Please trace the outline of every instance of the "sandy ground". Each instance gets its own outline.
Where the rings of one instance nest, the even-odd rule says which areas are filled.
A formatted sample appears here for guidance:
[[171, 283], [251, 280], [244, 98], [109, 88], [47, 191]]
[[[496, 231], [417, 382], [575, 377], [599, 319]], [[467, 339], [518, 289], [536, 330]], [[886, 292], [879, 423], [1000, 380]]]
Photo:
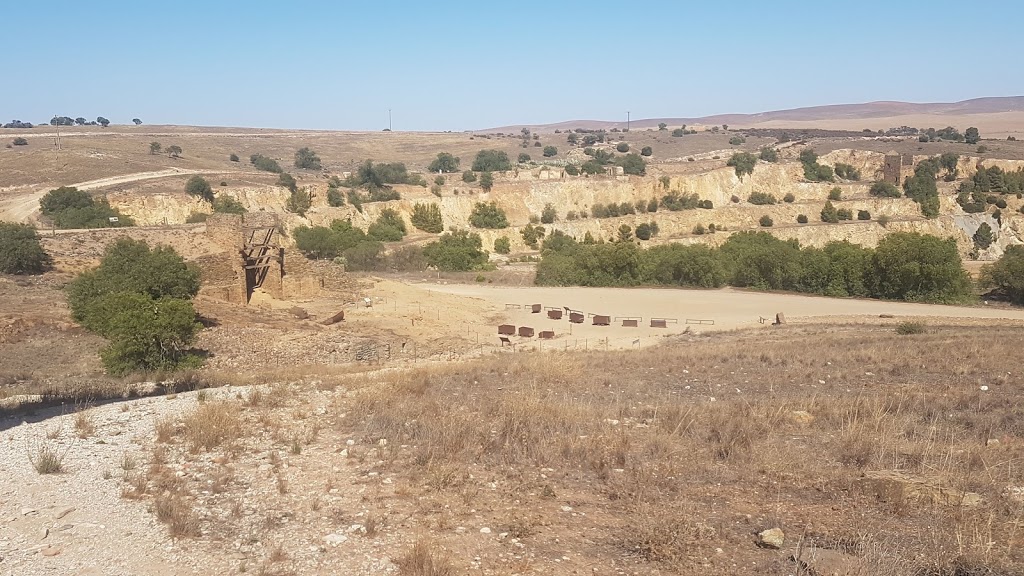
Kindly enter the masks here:
[[[1024, 310], [1000, 308], [946, 306], [883, 301], [829, 298], [790, 294], [748, 292], [731, 289], [712, 290], [595, 288], [499, 287], [472, 285], [420, 285], [424, 291], [460, 295], [471, 298], [486, 311], [502, 315], [517, 326], [531, 326], [537, 331], [550, 330], [555, 332], [556, 340], [545, 342], [517, 337], [517, 341], [562, 348], [623, 348], [652, 345], [662, 337], [679, 334], [689, 329], [690, 333], [769, 326], [776, 313], [783, 313], [789, 323], [816, 321], [877, 322], [882, 314], [900, 317], [912, 316], [924, 319], [961, 318], [1024, 320]], [[529, 311], [529, 305], [539, 303], [546, 307], [567, 307], [588, 313], [585, 324], [570, 325], [567, 320], [549, 320], [544, 312], [535, 315]], [[593, 326], [590, 314], [610, 315], [613, 321], [611, 327]], [[620, 323], [623, 317], [642, 317], [640, 328], [623, 328]], [[671, 319], [666, 329], [649, 328], [651, 317]], [[521, 305], [522, 309], [506, 308], [508, 304]], [[491, 338], [498, 338], [494, 326]], [[760, 321], [761, 317], [768, 319], [763, 325]]]

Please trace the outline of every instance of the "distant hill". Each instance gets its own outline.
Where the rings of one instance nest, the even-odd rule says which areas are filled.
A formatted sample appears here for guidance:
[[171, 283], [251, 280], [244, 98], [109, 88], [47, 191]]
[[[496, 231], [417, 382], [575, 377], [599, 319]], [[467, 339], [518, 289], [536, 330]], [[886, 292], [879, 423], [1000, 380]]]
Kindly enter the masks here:
[[[936, 117], [947, 116], [951, 118], [948, 124], [955, 125], [954, 119], [969, 115], [993, 115], [1011, 113], [1008, 118], [1016, 122], [1024, 119], [1024, 96], [986, 97], [951, 103], [915, 103], [887, 101], [853, 104], [827, 105], [765, 112], [753, 114], [724, 114], [701, 117], [650, 118], [633, 120], [629, 126], [634, 129], [656, 128], [660, 122], [676, 128], [681, 125], [717, 125], [726, 124], [737, 127], [755, 127], [766, 124], [772, 127], [794, 126], [805, 127], [813, 125], [825, 128], [840, 128], [849, 129], [851, 121], [886, 119]], [[516, 131], [525, 126], [540, 132], [578, 128], [591, 129], [626, 128], [626, 123], [621, 121], [576, 120], [550, 124], [509, 126], [494, 128], [487, 131]], [[871, 121], [861, 127], [888, 128], [892, 125], [876, 126]], [[922, 127], [908, 122], [907, 125]]]

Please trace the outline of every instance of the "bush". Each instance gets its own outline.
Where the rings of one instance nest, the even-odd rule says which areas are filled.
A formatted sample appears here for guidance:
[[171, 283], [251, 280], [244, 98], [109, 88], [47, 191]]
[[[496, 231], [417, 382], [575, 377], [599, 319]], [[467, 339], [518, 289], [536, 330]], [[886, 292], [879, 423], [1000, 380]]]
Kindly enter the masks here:
[[697, 235], [703, 235], [707, 232], [703, 224], [698, 224], [692, 229], [692, 234]]
[[486, 172], [510, 170], [512, 166], [505, 152], [497, 150], [490, 149], [488, 150], [480, 150], [477, 154], [472, 165], [472, 170], [478, 172]]
[[879, 216], [876, 221], [879, 225], [883, 227], [883, 228], [887, 226], [890, 220], [888, 216], [883, 214], [883, 215]]
[[578, 167], [572, 164], [565, 165], [565, 171], [567, 175], [574, 176], [578, 176], [580, 172]]
[[797, 222], [801, 224], [807, 224], [808, 222], [808, 218], [807, 216], [803, 214], [799, 214], [797, 217]]
[[727, 166], [734, 167], [736, 175], [741, 179], [746, 175], [751, 174], [757, 162], [757, 158], [752, 154], [745, 152], [738, 152], [733, 154], [727, 162]]
[[0, 273], [9, 274], [38, 274], [43, 272], [51, 265], [51, 260], [48, 254], [42, 248], [36, 229], [26, 224], [0, 222]]
[[237, 154], [233, 153], [229, 155], [229, 161], [234, 162], [239, 162], [240, 160], [239, 156]]
[[463, 171], [462, 178], [463, 183], [471, 183], [476, 181], [477, 177], [475, 173], [471, 170]]
[[383, 242], [396, 242], [402, 240], [407, 232], [406, 224], [398, 212], [390, 208], [385, 208], [380, 213], [376, 221], [369, 226], [367, 230], [367, 237], [372, 240]]
[[480, 177], [480, 183], [481, 189], [486, 192], [490, 192], [493, 188], [494, 180], [493, 175], [489, 172], [483, 172]]
[[250, 163], [258, 170], [276, 173], [282, 173], [283, 171], [277, 161], [261, 154], [254, 154], [250, 156]]
[[199, 272], [187, 264], [172, 248], [160, 246], [151, 250], [145, 242], [123, 238], [108, 246], [99, 267], [81, 274], [67, 288], [67, 299], [74, 319], [84, 327], [106, 338], [110, 343], [100, 353], [104, 365], [110, 374], [121, 375], [138, 370], [172, 370], [197, 367], [200, 358], [191, 352], [190, 345], [199, 328], [191, 302], [199, 288]]
[[290, 191], [294, 193], [297, 189], [297, 183], [293, 176], [285, 172], [281, 172], [275, 185], [281, 186], [286, 188]]
[[551, 203], [547, 203], [544, 207], [541, 214], [540, 221], [545, 224], [551, 224], [557, 220], [557, 211]]
[[897, 198], [902, 196], [901, 190], [894, 185], [887, 182], [880, 181], [874, 183], [869, 190], [870, 195], [877, 197], [884, 197]]
[[442, 186], [445, 184], [446, 180], [444, 176], [439, 175], [434, 178], [434, 184], [437, 186]]
[[765, 146], [760, 149], [760, 152], [758, 157], [761, 161], [776, 163], [779, 159], [778, 152], [774, 147]]
[[543, 148], [543, 157], [553, 157], [557, 155], [557, 147], [548, 145]]
[[28, 145], [28, 140], [22, 137], [16, 137], [12, 140], [12, 144], [15, 146], [23, 146]]
[[978, 128], [974, 127], [968, 127], [964, 134], [965, 143], [970, 144], [977, 144], [980, 139], [980, 134]]
[[162, 147], [160, 143], [155, 141], [154, 141], [149, 144], [150, 150], [150, 154], [156, 154], [160, 152]]
[[641, 240], [648, 240], [657, 234], [658, 229], [657, 224], [652, 222], [653, 223], [642, 223], [636, 226], [635, 233], [636, 237]]
[[329, 187], [327, 193], [326, 198], [329, 206], [334, 207], [340, 207], [345, 205], [345, 200], [344, 196], [341, 191], [333, 187]]
[[480, 235], [462, 230], [458, 230], [441, 235], [439, 240], [431, 243], [424, 247], [423, 252], [429, 264], [439, 270], [448, 271], [467, 271], [482, 268], [487, 262], [487, 253], [482, 250], [482, 241]]
[[624, 174], [642, 176], [646, 174], [646, 162], [639, 154], [631, 153], [616, 160], [616, 164], [623, 168]]
[[645, 157], [649, 157], [653, 155], [653, 150], [651, 146], [646, 146], [641, 149], [640, 155]]
[[738, 136], [734, 136], [729, 139], [729, 144], [732, 145], [740, 145], [746, 142], [745, 138]]
[[436, 159], [431, 162], [428, 167], [428, 171], [435, 173], [456, 173], [459, 169], [460, 159], [447, 152], [442, 152], [437, 155]]
[[202, 223], [207, 221], [210, 215], [209, 213], [199, 212], [192, 212], [186, 217], [185, 222], [187, 224], [191, 224]]
[[939, 201], [936, 180], [937, 166], [933, 163], [925, 161], [916, 166], [914, 176], [907, 178], [904, 183], [904, 189], [906, 196], [918, 203], [922, 214], [928, 218], [934, 218], [938, 216], [939, 208]]
[[290, 212], [297, 214], [300, 216], [304, 217], [306, 212], [311, 206], [311, 197], [309, 192], [305, 189], [298, 189], [293, 187], [289, 197], [286, 203], [286, 209]]
[[836, 211], [837, 217], [840, 221], [847, 221], [852, 220], [853, 216], [852, 210], [845, 208], [841, 208]]
[[842, 163], [836, 163], [834, 169], [835, 175], [847, 180], [859, 181], [861, 177], [861, 172], [852, 166], [853, 165]]
[[411, 222], [414, 227], [422, 231], [435, 234], [443, 233], [443, 222], [440, 207], [436, 204], [422, 204], [418, 203], [413, 206], [413, 211], [411, 217]]
[[342, 254], [346, 270], [357, 271], [373, 271], [382, 269], [384, 264], [383, 255], [384, 249], [383, 244], [379, 241], [370, 240], [358, 244], [343, 251]]
[[835, 187], [830, 190], [828, 194], [828, 199], [832, 201], [840, 201], [842, 198], [842, 191], [839, 187]]
[[629, 144], [625, 142], [621, 142], [616, 146], [616, 150], [621, 153], [625, 153], [629, 152], [630, 148]]
[[954, 240], [913, 233], [894, 233], [886, 236], [880, 241], [873, 255], [869, 277], [873, 279], [872, 294], [880, 298], [934, 303], [956, 303], [968, 300], [971, 295], [971, 285], [969, 277], [964, 269]]
[[247, 211], [239, 201], [230, 196], [223, 195], [217, 197], [212, 204], [213, 209], [215, 213], [245, 214]]
[[897, 325], [895, 330], [897, 334], [904, 335], [911, 335], [926, 333], [926, 327], [924, 323], [917, 321], [904, 321]]
[[748, 198], [748, 202], [755, 205], [773, 205], [777, 203], [777, 199], [772, 194], [760, 192], [753, 192]]
[[517, 158], [517, 162], [521, 164], [530, 163], [531, 159], [530, 155], [525, 153], [520, 153]]
[[773, 220], [767, 215], [763, 215], [759, 220], [759, 225], [762, 227], [773, 227]]
[[198, 175], [194, 175], [188, 179], [185, 185], [185, 192], [190, 195], [212, 203], [214, 199], [213, 191], [208, 181], [204, 178]]
[[[42, 214], [52, 221], [57, 228], [66, 229], [116, 227], [134, 226], [134, 222], [128, 217], [121, 214], [112, 208], [106, 200], [96, 200], [86, 192], [73, 187], [62, 187], [50, 191], [39, 201]], [[113, 217], [117, 221], [110, 221]]]
[[494, 201], [487, 203], [479, 202], [475, 204], [469, 219], [471, 225], [476, 228], [489, 229], [502, 229], [509, 226], [506, 215], [504, 211], [498, 207]]
[[783, 201], [786, 203], [792, 203], [796, 200], [794, 194], [790, 193], [786, 193], [784, 197], [783, 196]]
[[322, 166], [321, 160], [316, 153], [306, 146], [296, 151], [294, 158], [294, 166], [301, 169], [320, 170]]
[[857, 215], [857, 220], [863, 221], [867, 221], [871, 220], [871, 215], [869, 211], [865, 210], [858, 210]]
[[544, 227], [529, 224], [521, 230], [520, 233], [525, 244], [529, 247], [534, 249], [538, 249], [538, 242], [544, 238], [546, 231]]
[[505, 255], [509, 254], [511, 249], [510, 242], [509, 238], [505, 235], [494, 240], [493, 247], [494, 251], [499, 254]]

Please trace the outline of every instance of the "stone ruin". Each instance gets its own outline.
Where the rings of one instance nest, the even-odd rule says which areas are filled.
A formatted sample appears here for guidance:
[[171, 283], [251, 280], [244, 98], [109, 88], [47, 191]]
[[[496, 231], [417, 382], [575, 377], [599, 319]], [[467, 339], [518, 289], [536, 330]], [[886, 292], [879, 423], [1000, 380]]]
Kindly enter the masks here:
[[896, 186], [901, 186], [906, 178], [913, 175], [914, 163], [914, 158], [912, 154], [891, 152], [885, 155], [882, 173], [882, 180]]
[[223, 301], [245, 305], [249, 303], [255, 290], [260, 289], [280, 300], [312, 297], [318, 295], [324, 287], [323, 279], [300, 274], [289, 274], [286, 259], [286, 251], [278, 242], [279, 234], [278, 230], [279, 222], [275, 214], [263, 212], [255, 212], [242, 215], [230, 214], [211, 214], [206, 223], [206, 235], [209, 242], [221, 250], [196, 259], [202, 274], [203, 284], [200, 294]]

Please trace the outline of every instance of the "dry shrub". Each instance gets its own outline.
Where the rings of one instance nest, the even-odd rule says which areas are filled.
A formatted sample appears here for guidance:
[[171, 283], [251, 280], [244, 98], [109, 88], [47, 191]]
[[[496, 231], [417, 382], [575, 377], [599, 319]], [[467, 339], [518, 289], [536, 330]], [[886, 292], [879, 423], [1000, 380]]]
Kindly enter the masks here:
[[762, 418], [753, 409], [749, 404], [736, 402], [727, 402], [712, 407], [707, 410], [708, 427], [707, 439], [716, 458], [723, 460], [729, 460], [738, 456], [747, 454], [757, 439], [767, 431], [768, 427]]
[[192, 451], [209, 450], [238, 438], [241, 434], [241, 424], [238, 405], [227, 401], [202, 403], [184, 418], [183, 422], [186, 439]]
[[640, 506], [630, 514], [628, 525], [622, 532], [619, 538], [620, 545], [629, 553], [650, 561], [662, 563], [672, 567], [680, 566], [688, 558], [699, 556], [701, 543], [714, 538], [716, 534], [715, 529], [702, 523], [690, 521], [696, 515], [686, 511], [649, 506]]
[[183, 498], [179, 496], [158, 496], [154, 501], [154, 513], [159, 521], [168, 525], [170, 535], [175, 538], [186, 537], [196, 537], [202, 534], [199, 520], [190, 504]]
[[95, 434], [96, 427], [90, 412], [88, 403], [82, 407], [78, 408], [75, 415], [74, 424], [78, 437], [84, 439]]
[[63, 463], [69, 447], [64, 448], [63, 450], [52, 445], [48, 442], [43, 442], [34, 449], [29, 451], [28, 458], [34, 469], [41, 475], [60, 473], [64, 471]]
[[452, 576], [456, 573], [451, 563], [446, 557], [436, 554], [425, 540], [419, 539], [410, 550], [395, 560], [395, 564], [397, 565], [402, 576]]
[[154, 426], [158, 442], [163, 443], [167, 443], [171, 442], [176, 433], [175, 421], [173, 416], [165, 416], [156, 420]]

